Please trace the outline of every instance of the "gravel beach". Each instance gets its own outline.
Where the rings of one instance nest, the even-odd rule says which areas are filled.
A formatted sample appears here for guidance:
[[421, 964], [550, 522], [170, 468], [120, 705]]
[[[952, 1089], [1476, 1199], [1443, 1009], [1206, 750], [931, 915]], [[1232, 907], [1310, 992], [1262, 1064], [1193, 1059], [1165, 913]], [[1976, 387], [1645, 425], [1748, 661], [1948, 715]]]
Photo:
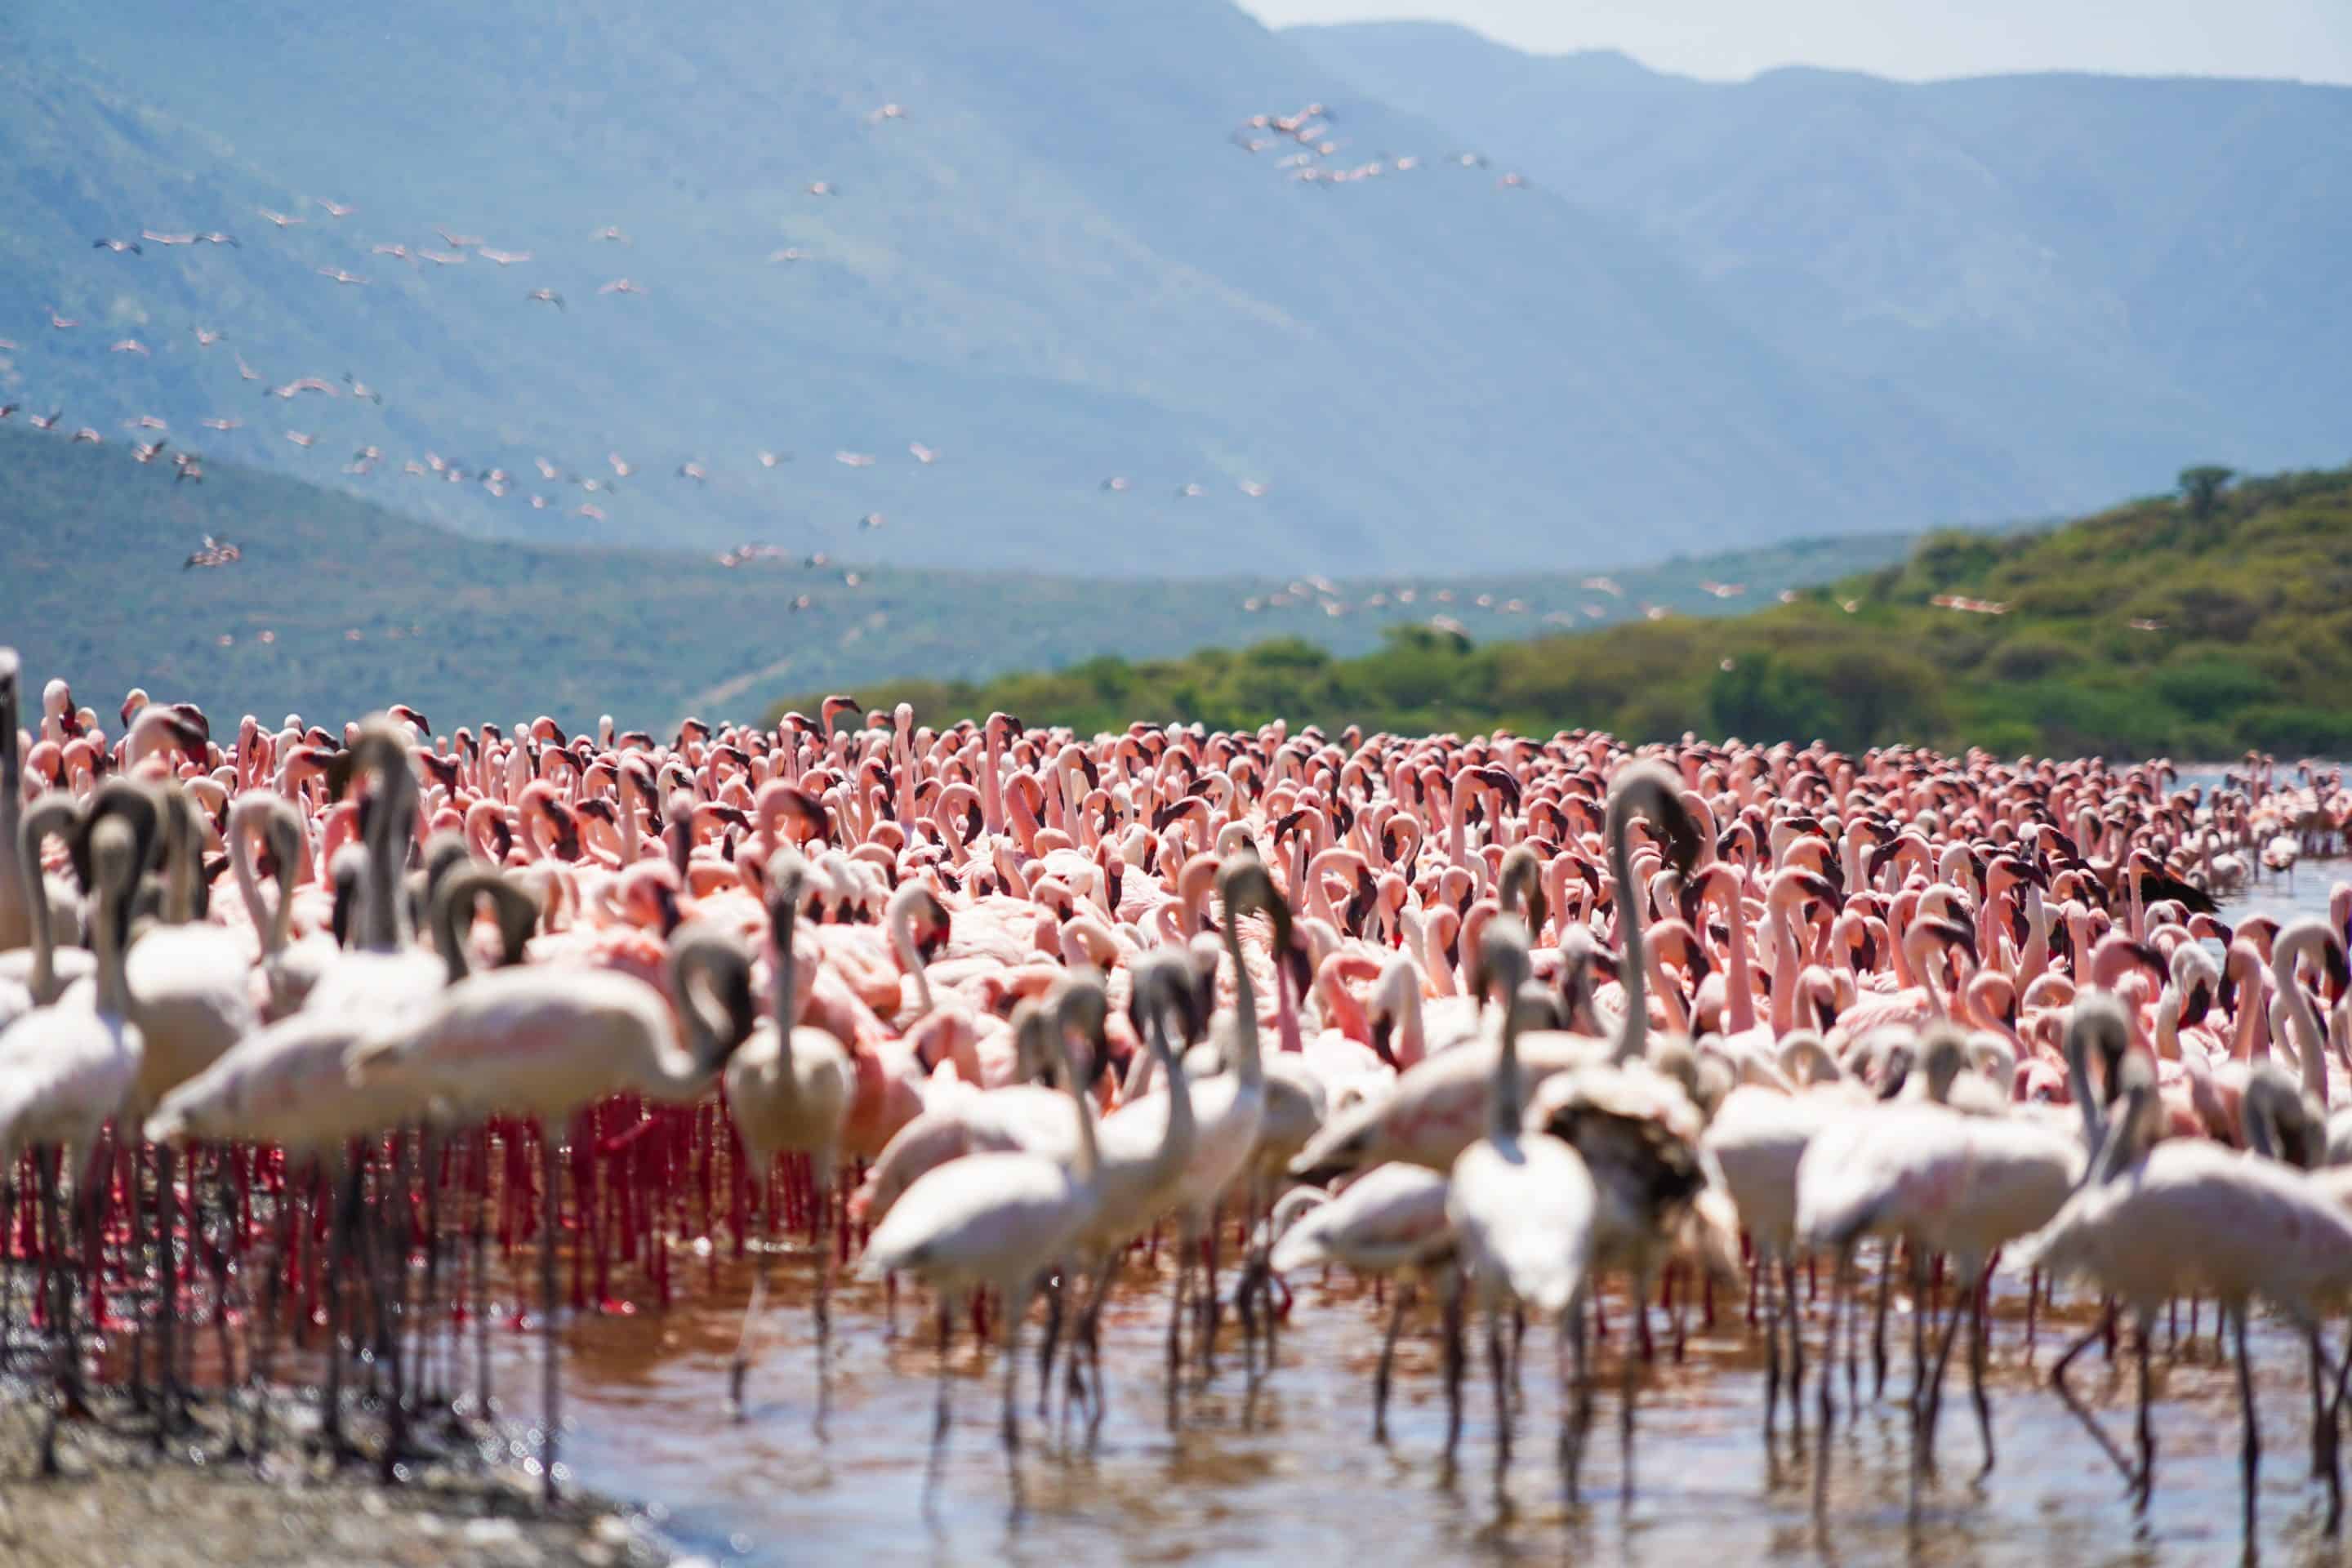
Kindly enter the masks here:
[[151, 1424], [108, 1401], [98, 1420], [69, 1425], [60, 1443], [61, 1478], [37, 1479], [40, 1399], [17, 1384], [0, 1401], [0, 1568], [659, 1568], [674, 1561], [635, 1514], [604, 1500], [575, 1493], [551, 1510], [541, 1507], [534, 1479], [516, 1465], [486, 1463], [469, 1448], [416, 1464], [404, 1485], [382, 1485], [371, 1462], [334, 1468], [300, 1451], [305, 1413], [281, 1396], [273, 1415], [278, 1440], [267, 1468], [220, 1457], [228, 1443], [217, 1406], [193, 1408], [189, 1426], [164, 1453], [154, 1450]]

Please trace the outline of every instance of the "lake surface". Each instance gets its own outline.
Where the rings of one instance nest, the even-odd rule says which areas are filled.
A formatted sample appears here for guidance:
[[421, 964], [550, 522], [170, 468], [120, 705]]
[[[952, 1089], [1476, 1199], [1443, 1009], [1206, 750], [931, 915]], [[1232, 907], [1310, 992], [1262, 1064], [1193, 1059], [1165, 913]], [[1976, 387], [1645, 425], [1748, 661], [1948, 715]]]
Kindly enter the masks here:
[[[1581, 1509], [1565, 1507], [1552, 1453], [1559, 1404], [1549, 1331], [1528, 1331], [1517, 1458], [1496, 1500], [1492, 1391], [1475, 1340], [1458, 1471], [1441, 1464], [1445, 1415], [1436, 1315], [1423, 1311], [1402, 1349], [1387, 1446], [1370, 1437], [1370, 1378], [1386, 1310], [1346, 1276], [1302, 1279], [1271, 1373], [1246, 1377], [1229, 1318], [1218, 1375], [1182, 1393], [1171, 1429], [1163, 1367], [1166, 1280], [1139, 1265], [1129, 1271], [1105, 1331], [1111, 1406], [1096, 1446], [1034, 1419], [1036, 1315], [1025, 1339], [1019, 1516], [996, 1430], [1000, 1363], [961, 1324], [952, 1351], [957, 1413], [945, 1477], [927, 1517], [923, 1486], [936, 1384], [935, 1334], [917, 1293], [901, 1292], [894, 1338], [880, 1288], [849, 1282], [836, 1292], [826, 1434], [818, 1437], [809, 1258], [782, 1259], [748, 1420], [730, 1421], [723, 1395], [749, 1276], [720, 1247], [670, 1311], [577, 1320], [568, 1330], [566, 1460], [584, 1483], [649, 1505], [670, 1539], [720, 1563], [1204, 1562], [1265, 1564], [1480, 1560], [1643, 1564], [1913, 1562], [2002, 1564], [2213, 1564], [2238, 1554], [2238, 1428], [2232, 1371], [2214, 1356], [2212, 1311], [2200, 1313], [2196, 1351], [2158, 1362], [2158, 1497], [2145, 1521], [2134, 1517], [2114, 1470], [2045, 1384], [2063, 1337], [2088, 1323], [2095, 1304], [2077, 1292], [2043, 1313], [2029, 1352], [2021, 1281], [1997, 1280], [1992, 1379], [1998, 1469], [1973, 1485], [1979, 1451], [1958, 1356], [1945, 1401], [1940, 1474], [1910, 1507], [1908, 1435], [1898, 1395], [1908, 1381], [1907, 1327], [1898, 1320], [1887, 1396], [1836, 1427], [1825, 1512], [1815, 1519], [1811, 1391], [1803, 1447], [1761, 1440], [1762, 1367], [1739, 1303], [1719, 1300], [1713, 1331], [1692, 1318], [1684, 1361], [1663, 1350], [1644, 1375], [1632, 1495], [1622, 1489], [1614, 1377], [1625, 1306], [1612, 1295]], [[2265, 1439], [2260, 1552], [2275, 1562], [2336, 1561], [2310, 1470], [2300, 1344], [2277, 1324], [2258, 1321], [2252, 1336]], [[2128, 1438], [2131, 1363], [2091, 1351], [2077, 1377], [2119, 1441]], [[2292, 893], [2267, 883], [2229, 914], [2322, 912], [2340, 864], [2310, 864]], [[500, 1383], [509, 1410], [528, 1409], [538, 1384], [517, 1342]], [[1828, 1308], [1826, 1272], [1807, 1321], [1816, 1359]]]

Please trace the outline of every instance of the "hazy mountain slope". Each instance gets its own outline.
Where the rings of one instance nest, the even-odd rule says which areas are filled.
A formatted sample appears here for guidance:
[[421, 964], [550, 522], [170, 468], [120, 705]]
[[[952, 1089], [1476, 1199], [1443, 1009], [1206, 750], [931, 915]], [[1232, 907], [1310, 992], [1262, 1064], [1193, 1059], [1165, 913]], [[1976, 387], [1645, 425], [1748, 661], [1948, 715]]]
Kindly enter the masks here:
[[[1897, 535], [1819, 541], [1619, 573], [1614, 593], [1572, 574], [1395, 578], [1315, 583], [1258, 577], [1138, 582], [1077, 576], [812, 564], [802, 557], [757, 559], [730, 572], [704, 552], [501, 543], [460, 536], [293, 479], [215, 461], [201, 483], [179, 483], [164, 465], [139, 466], [115, 442], [98, 447], [0, 428], [0, 639], [21, 649], [35, 685], [62, 674], [103, 711], [133, 684], [220, 712], [344, 718], [395, 700], [501, 723], [545, 710], [573, 728], [609, 711], [630, 724], [667, 727], [687, 711], [750, 718], [780, 695], [811, 686], [836, 689], [915, 668], [967, 679], [1013, 668], [1065, 666], [1106, 654], [1163, 658], [1209, 644], [1287, 635], [1347, 653], [1375, 647], [1382, 627], [1449, 615], [1481, 639], [1531, 636], [1543, 628], [1638, 617], [1648, 605], [1715, 616], [1765, 601], [1781, 590], [1902, 556]], [[190, 570], [181, 564], [206, 533], [237, 543], [244, 557], [228, 567]], [[1746, 592], [1717, 598], [1706, 583]]]
[[2191, 454], [2273, 466], [2333, 458], [2343, 449], [2337, 409], [2352, 387], [2352, 305], [2329, 279], [2352, 236], [2352, 89], [2256, 82], [2029, 76], [1908, 86], [1846, 73], [1786, 69], [1727, 86], [1663, 77], [1614, 54], [1534, 58], [1452, 26], [1372, 23], [1286, 33], [1360, 91], [1437, 119], [1591, 210], [1633, 223], [1706, 279], [1719, 307], [1816, 368], [1882, 379], [2028, 470], [2067, 470], [2081, 501], [2136, 487]]
[[[1473, 172], [1434, 169], [1331, 191], [1297, 184], [1225, 140], [1245, 115], [1326, 97], [1329, 72], [1221, 0], [1112, 9], [1060, 0], [970, 7], [945, 0], [658, 8], [633, 0], [584, 0], [554, 23], [509, 1], [421, 0], [387, 13], [262, 2], [226, 11], [129, 0], [99, 30], [38, 9], [0, 24], [11, 58], [10, 134], [81, 148], [72, 192], [21, 162], [0, 173], [0, 198], [17, 210], [5, 281], [12, 393], [153, 409], [177, 425], [261, 393], [187, 334], [207, 314], [274, 380], [355, 370], [385, 403], [270, 406], [220, 449], [434, 510], [475, 531], [634, 540], [762, 538], [913, 559], [1143, 571], [1605, 562], [1701, 543], [2042, 510], [2074, 481], [1958, 431], [1895, 386], [1802, 363], [1764, 342], [1629, 226]], [[599, 524], [567, 489], [532, 513], [532, 458], [593, 470], [614, 449], [640, 466]], [[1444, 152], [1454, 133], [1368, 102], [1348, 103], [1338, 133], [1355, 150]], [[393, 478], [397, 460], [423, 449], [523, 476], [504, 503]], [[89, 239], [146, 224], [232, 228], [244, 248], [110, 257]], [[36, 330], [52, 298], [70, 314], [142, 324], [155, 354], [136, 362]], [[437, 224], [532, 260], [444, 268], [373, 255], [376, 243], [446, 249]], [[176, 122], [126, 148], [101, 133], [110, 101], [158, 108]], [[338, 463], [371, 443], [394, 461], [347, 479]], [[331, 434], [306, 454], [282, 440], [299, 418]], [[309, 221], [281, 232], [253, 214], [263, 204]], [[692, 458], [712, 477], [690, 490], [671, 471]], [[539, 285], [564, 293], [563, 312], [522, 299]], [[772, 471], [752, 461], [761, 447], [798, 454]], [[629, 247], [590, 240], [607, 223], [631, 233]], [[866, 469], [831, 462], [836, 449], [876, 455]], [[598, 295], [624, 274], [647, 293]], [[321, 266], [372, 279], [338, 288]], [[360, 208], [338, 222], [318, 197]]]

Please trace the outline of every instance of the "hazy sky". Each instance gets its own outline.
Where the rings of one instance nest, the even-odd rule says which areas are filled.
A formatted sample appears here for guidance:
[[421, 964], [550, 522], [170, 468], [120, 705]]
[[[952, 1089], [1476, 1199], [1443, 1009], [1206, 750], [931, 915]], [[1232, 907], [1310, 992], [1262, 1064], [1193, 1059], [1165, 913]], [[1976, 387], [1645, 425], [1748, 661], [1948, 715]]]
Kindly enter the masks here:
[[1715, 79], [1734, 79], [1791, 63], [1852, 68], [1906, 79], [2053, 68], [2136, 74], [2194, 74], [2290, 78], [2352, 83], [2352, 0], [1240, 0], [1270, 25], [1400, 17], [1454, 20], [1521, 48], [1548, 53], [1616, 47], [1661, 70]]

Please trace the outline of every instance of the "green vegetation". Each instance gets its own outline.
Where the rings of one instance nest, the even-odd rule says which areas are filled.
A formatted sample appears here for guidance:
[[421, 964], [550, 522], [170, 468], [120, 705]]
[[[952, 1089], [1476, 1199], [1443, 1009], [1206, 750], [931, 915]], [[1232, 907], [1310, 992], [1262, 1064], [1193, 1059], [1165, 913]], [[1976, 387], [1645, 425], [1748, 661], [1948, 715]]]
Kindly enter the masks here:
[[[1894, 536], [1791, 544], [1615, 574], [1620, 595], [1587, 588], [1576, 574], [1331, 582], [1236, 577], [1120, 582], [1094, 578], [809, 563], [805, 556], [760, 558], [727, 571], [709, 552], [502, 543], [458, 535], [342, 493], [213, 460], [202, 483], [176, 483], [168, 464], [139, 465], [112, 442], [100, 448], [0, 426], [0, 640], [18, 647], [36, 684], [60, 674], [104, 712], [132, 685], [221, 713], [342, 719], [403, 699], [446, 725], [548, 714], [575, 729], [609, 711], [625, 724], [666, 729], [689, 710], [713, 720], [755, 716], [779, 694], [813, 686], [837, 690], [911, 668], [971, 680], [1013, 668], [1066, 665], [1112, 652], [1142, 658], [1281, 630], [1343, 657], [1379, 647], [1382, 627], [1444, 613], [1496, 639], [1560, 623], [1638, 616], [1644, 603], [1717, 615], [1865, 563], [1899, 561], [1908, 542]], [[237, 543], [243, 560], [221, 570], [182, 569], [206, 534]], [[1717, 600], [1702, 584], [1744, 583], [1744, 595]]]
[[1424, 626], [1389, 628], [1380, 649], [1350, 660], [1294, 637], [1137, 664], [1108, 658], [974, 685], [928, 679], [859, 689], [867, 702], [913, 701], [926, 721], [1004, 709], [1030, 721], [1102, 730], [1139, 719], [1185, 719], [1226, 727], [1285, 719], [1404, 731], [1604, 727], [1638, 741], [1696, 732], [1759, 740], [1818, 737], [1847, 749], [1903, 741], [2000, 752], [2229, 755], [2251, 746], [2292, 754], [2352, 749], [2352, 468], [2236, 481], [2226, 470], [2189, 469], [2180, 497], [2145, 500], [2043, 533], [1929, 535], [1908, 558], [1735, 620], [1639, 620], [1580, 635], [1489, 645]]

